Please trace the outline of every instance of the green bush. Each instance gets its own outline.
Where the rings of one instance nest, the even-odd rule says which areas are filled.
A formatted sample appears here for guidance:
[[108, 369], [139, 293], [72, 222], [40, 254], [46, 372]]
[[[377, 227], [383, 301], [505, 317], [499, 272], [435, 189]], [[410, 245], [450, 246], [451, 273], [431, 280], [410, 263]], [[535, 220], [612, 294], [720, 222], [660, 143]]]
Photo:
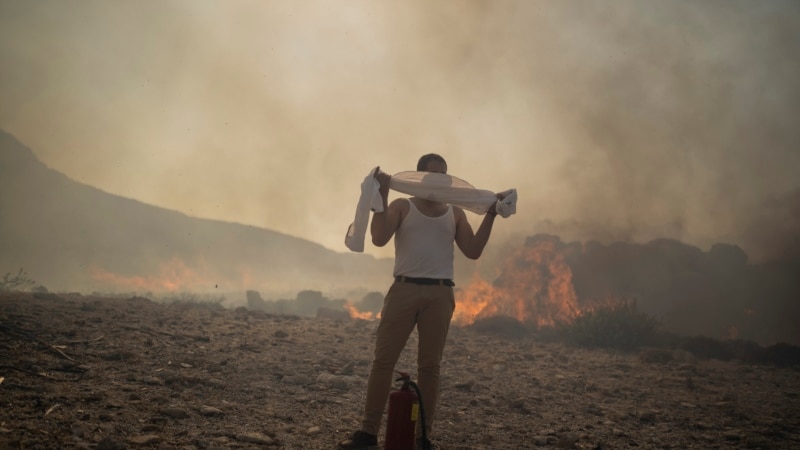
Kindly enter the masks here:
[[559, 334], [567, 341], [576, 345], [592, 348], [609, 348], [621, 350], [631, 350], [651, 344], [656, 337], [656, 332], [660, 324], [658, 320], [652, 316], [637, 310], [636, 301], [623, 300], [614, 301], [592, 309], [588, 309], [583, 312], [570, 323], [559, 325]]

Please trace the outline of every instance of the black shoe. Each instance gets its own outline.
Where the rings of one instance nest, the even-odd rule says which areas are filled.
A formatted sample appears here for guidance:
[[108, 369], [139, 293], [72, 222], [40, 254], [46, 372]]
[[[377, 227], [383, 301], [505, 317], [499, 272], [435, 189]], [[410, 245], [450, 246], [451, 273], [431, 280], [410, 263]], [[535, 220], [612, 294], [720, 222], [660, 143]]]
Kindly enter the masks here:
[[417, 437], [416, 440], [416, 450], [435, 450], [436, 448], [430, 440], [426, 438], [423, 439], [422, 437]]
[[350, 438], [339, 443], [338, 448], [342, 450], [378, 450], [377, 441], [377, 436], [361, 431], [356, 431]]

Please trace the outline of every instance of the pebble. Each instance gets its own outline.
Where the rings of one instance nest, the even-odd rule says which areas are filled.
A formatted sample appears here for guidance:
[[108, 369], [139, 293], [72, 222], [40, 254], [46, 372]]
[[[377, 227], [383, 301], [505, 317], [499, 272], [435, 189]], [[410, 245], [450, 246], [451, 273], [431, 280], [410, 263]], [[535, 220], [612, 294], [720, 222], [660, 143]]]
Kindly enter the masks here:
[[265, 445], [270, 445], [276, 442], [272, 438], [266, 435], [259, 433], [248, 433], [240, 435], [236, 436], [237, 441], [244, 442]]
[[281, 380], [282, 384], [297, 385], [306, 385], [311, 384], [310, 378], [304, 375], [285, 375]]
[[742, 435], [740, 431], [736, 430], [731, 430], [733, 431], [727, 431], [723, 433], [723, 437], [727, 440], [732, 441], [738, 441], [742, 439]]
[[97, 450], [124, 450], [128, 447], [125, 444], [115, 440], [115, 439], [109, 437], [105, 437], [98, 442], [95, 448]]
[[325, 372], [321, 372], [317, 377], [316, 382], [325, 386], [331, 389], [345, 390], [349, 390], [350, 386], [356, 384], [359, 379], [353, 376], [336, 375]]
[[166, 416], [176, 419], [183, 419], [189, 417], [189, 415], [187, 411], [183, 409], [175, 407], [169, 407], [161, 410], [160, 412]]
[[128, 438], [128, 442], [134, 445], [151, 445], [160, 442], [161, 438], [157, 435], [151, 434], [146, 434], [144, 435], [132, 436]]
[[337, 372], [341, 375], [352, 375], [354, 372], [354, 370], [356, 363], [355, 361], [352, 361], [348, 363]]
[[209, 406], [202, 406], [200, 409], [200, 413], [201, 415], [209, 417], [214, 416], [220, 416], [224, 415], [224, 412], [220, 409]]
[[151, 376], [143, 376], [141, 380], [143, 384], [152, 385], [163, 385], [163, 381], [159, 378]]

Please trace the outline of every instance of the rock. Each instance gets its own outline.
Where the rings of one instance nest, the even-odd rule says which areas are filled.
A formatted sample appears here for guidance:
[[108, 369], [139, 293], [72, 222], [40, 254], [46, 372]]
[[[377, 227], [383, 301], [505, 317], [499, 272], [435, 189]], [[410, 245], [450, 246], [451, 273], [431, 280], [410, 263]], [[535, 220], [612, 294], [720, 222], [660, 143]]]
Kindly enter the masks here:
[[95, 448], [97, 450], [124, 450], [128, 447], [123, 443], [118, 441], [110, 437], [105, 437], [98, 442]]
[[161, 410], [160, 412], [166, 416], [170, 417], [174, 419], [184, 419], [189, 417], [189, 413], [185, 410], [180, 408], [174, 407], [169, 407]]
[[150, 376], [145, 376], [141, 378], [141, 382], [147, 385], [164, 385], [163, 381], [159, 378]]
[[728, 441], [739, 441], [743, 439], [743, 437], [741, 431], [737, 430], [731, 430], [723, 433], [723, 437]]
[[248, 434], [237, 435], [236, 438], [238, 441], [256, 444], [265, 445], [271, 445], [275, 443], [274, 439], [269, 436], [259, 433], [246, 433]]
[[349, 390], [351, 386], [358, 382], [358, 378], [351, 376], [336, 375], [324, 372], [322, 372], [317, 376], [316, 382], [330, 389], [345, 390]]
[[81, 439], [85, 437], [86, 433], [86, 428], [83, 424], [77, 423], [73, 423], [71, 426], [71, 431], [73, 435]]
[[653, 411], [648, 411], [640, 414], [639, 417], [640, 422], [647, 423], [654, 423], [656, 420], [656, 413]]
[[149, 419], [149, 423], [160, 425], [165, 425], [170, 420], [166, 417], [160, 416], [154, 416]]
[[201, 406], [200, 410], [200, 414], [204, 416], [210, 417], [215, 416], [220, 416], [224, 415], [224, 412], [220, 409], [209, 406]]
[[558, 438], [556, 446], [559, 448], [572, 449], [577, 448], [576, 444], [580, 437], [577, 433], [567, 432], [565, 433], [561, 433], [556, 437]]
[[151, 402], [155, 404], [165, 404], [169, 403], [169, 398], [159, 395], [151, 398], [150, 401]]
[[525, 399], [517, 399], [510, 403], [511, 407], [516, 410], [523, 414], [531, 414], [532, 410], [527, 407]]
[[225, 383], [223, 380], [216, 378], [211, 377], [203, 380], [202, 383], [203, 384], [207, 386], [219, 389], [225, 387]]
[[281, 378], [281, 383], [291, 385], [305, 385], [312, 384], [310, 378], [304, 375], [287, 375]]
[[161, 439], [158, 435], [150, 434], [146, 434], [144, 435], [132, 436], [128, 438], [128, 442], [134, 445], [138, 445], [142, 446], [155, 444], [161, 441]]
[[348, 363], [338, 371], [338, 374], [343, 375], [351, 375], [354, 373], [354, 369], [356, 365], [356, 361], [352, 361]]
[[457, 382], [454, 386], [456, 389], [468, 392], [472, 390], [473, 386], [475, 385], [474, 381], [463, 381], [461, 382]]

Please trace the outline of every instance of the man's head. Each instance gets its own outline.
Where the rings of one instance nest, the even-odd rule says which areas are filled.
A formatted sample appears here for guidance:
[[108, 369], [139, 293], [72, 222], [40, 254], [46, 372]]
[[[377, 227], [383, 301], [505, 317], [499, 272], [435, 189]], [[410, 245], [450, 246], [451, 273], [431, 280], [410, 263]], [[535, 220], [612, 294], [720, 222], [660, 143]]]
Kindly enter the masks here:
[[447, 173], [447, 164], [444, 158], [439, 155], [434, 153], [430, 153], [422, 156], [419, 160], [417, 166], [417, 171], [421, 171], [443, 173]]

